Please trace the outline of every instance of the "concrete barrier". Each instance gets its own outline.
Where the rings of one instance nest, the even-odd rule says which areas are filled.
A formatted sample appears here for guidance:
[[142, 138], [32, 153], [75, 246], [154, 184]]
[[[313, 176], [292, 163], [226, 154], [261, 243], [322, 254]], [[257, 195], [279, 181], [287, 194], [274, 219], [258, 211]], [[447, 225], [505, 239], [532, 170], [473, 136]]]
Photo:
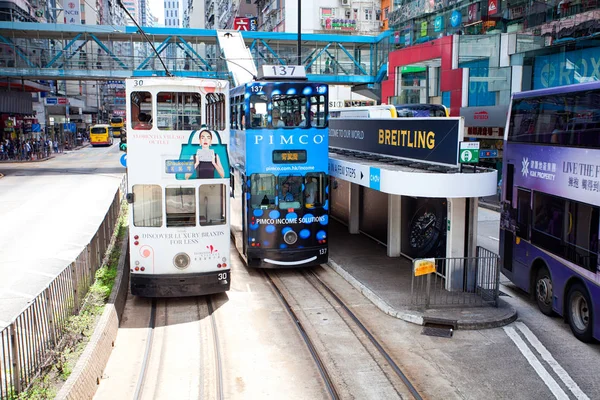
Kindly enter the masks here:
[[119, 259], [117, 276], [109, 300], [89, 342], [68, 379], [57, 394], [56, 399], [67, 399], [72, 400], [91, 399], [94, 395], [112, 351], [127, 298], [129, 282], [129, 253], [128, 228], [121, 247], [121, 255]]

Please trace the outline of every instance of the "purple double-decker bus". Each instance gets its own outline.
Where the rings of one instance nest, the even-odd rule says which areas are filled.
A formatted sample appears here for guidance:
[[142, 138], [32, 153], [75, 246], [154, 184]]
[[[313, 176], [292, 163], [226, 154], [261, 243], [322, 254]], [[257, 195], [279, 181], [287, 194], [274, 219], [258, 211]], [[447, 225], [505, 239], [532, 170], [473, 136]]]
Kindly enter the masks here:
[[600, 187], [600, 81], [513, 94], [505, 135], [500, 240], [503, 274], [519, 287], [534, 296], [540, 310], [546, 315], [559, 314], [567, 320], [575, 337], [586, 342], [600, 338], [600, 266], [598, 262]]

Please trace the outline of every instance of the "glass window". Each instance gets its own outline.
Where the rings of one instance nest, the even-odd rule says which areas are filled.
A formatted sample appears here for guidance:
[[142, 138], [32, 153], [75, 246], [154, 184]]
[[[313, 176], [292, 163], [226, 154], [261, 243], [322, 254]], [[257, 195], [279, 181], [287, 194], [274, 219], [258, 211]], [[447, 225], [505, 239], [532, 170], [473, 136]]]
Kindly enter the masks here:
[[542, 143], [567, 146], [595, 148], [600, 148], [600, 112], [597, 106], [600, 102], [600, 90], [595, 90], [528, 98], [515, 100], [512, 107], [509, 128], [509, 140], [518, 142], [533, 143]]
[[326, 174], [322, 173], [307, 173], [305, 179], [304, 200], [306, 208], [311, 208], [322, 207], [324, 204], [326, 199], [325, 195], [326, 191], [325, 190], [327, 182], [327, 178]]
[[226, 112], [225, 114], [226, 106], [226, 101], [224, 93], [208, 93], [206, 96], [206, 123], [209, 129], [216, 130], [224, 130], [226, 123]]
[[165, 190], [166, 214], [166, 223], [167, 227], [187, 227], [196, 226], [196, 207], [195, 188], [181, 187], [167, 187]]
[[187, 92], [183, 93], [169, 92], [160, 92], [157, 96], [157, 125], [159, 130], [195, 130], [200, 128], [201, 124], [201, 95], [198, 93], [193, 93]]
[[569, 202], [568, 217], [568, 224], [566, 237], [567, 247], [567, 258], [576, 264], [596, 273], [598, 257], [598, 246], [599, 208], [587, 204], [575, 202]]
[[518, 200], [517, 213], [517, 230], [518, 236], [529, 240], [529, 230], [531, 210], [530, 202], [531, 200], [531, 192], [527, 190], [518, 189], [518, 195], [517, 202]]
[[251, 207], [255, 209], [259, 208], [266, 209], [275, 208], [276, 187], [275, 180], [275, 176], [271, 174], [252, 174], [250, 177], [251, 201], [250, 199]]
[[286, 127], [307, 126], [306, 122], [307, 100], [306, 96], [290, 95], [274, 95], [272, 98], [272, 118], [271, 123], [273, 127]]
[[162, 227], [162, 191], [160, 186], [156, 185], [133, 185], [132, 190], [134, 197], [134, 202], [132, 203], [133, 221], [133, 225], [137, 227]]
[[312, 127], [323, 128], [327, 126], [327, 106], [328, 106], [326, 97], [322, 95], [316, 96], [311, 96], [310, 101], [310, 111], [309, 115], [310, 119], [310, 126]]
[[268, 99], [266, 95], [262, 94], [258, 95], [252, 95], [250, 99], [250, 122], [252, 128], [259, 128], [266, 127], [268, 116], [267, 107], [268, 103]]
[[222, 184], [213, 184], [211, 185], [201, 185], [199, 192], [199, 205], [200, 209], [199, 213], [201, 226], [222, 225], [226, 223], [226, 187]]
[[134, 130], [147, 130], [152, 129], [153, 124], [152, 121], [152, 95], [148, 92], [132, 92], [130, 97], [131, 107], [131, 114], [128, 119], [130, 120]]
[[301, 207], [303, 203], [302, 198], [303, 180], [301, 175], [280, 175], [278, 178], [278, 205], [280, 209], [297, 209]]
[[554, 196], [536, 192], [534, 196], [534, 229], [543, 234], [556, 239], [561, 239], [563, 236], [564, 223], [565, 217], [565, 200]]

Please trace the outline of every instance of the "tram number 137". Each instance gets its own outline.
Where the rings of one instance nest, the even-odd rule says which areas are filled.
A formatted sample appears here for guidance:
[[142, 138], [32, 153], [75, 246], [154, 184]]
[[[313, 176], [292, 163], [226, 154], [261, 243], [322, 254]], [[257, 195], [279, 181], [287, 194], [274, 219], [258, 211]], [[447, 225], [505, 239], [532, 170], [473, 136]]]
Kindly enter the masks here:
[[225, 273], [219, 273], [218, 275], [218, 279], [219, 281], [226, 280], [227, 280], [228, 276], [228, 273], [224, 272]]
[[320, 255], [324, 255], [327, 254], [327, 248], [321, 248], [320, 250], [319, 248], [319, 253]]

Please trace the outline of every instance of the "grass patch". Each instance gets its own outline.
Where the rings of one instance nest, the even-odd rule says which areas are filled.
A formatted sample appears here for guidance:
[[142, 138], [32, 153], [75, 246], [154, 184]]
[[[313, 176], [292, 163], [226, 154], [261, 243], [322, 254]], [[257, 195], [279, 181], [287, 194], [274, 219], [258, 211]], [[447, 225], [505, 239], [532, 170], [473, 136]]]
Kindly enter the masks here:
[[11, 398], [20, 400], [25, 399], [37, 400], [54, 399], [64, 382], [68, 379], [94, 331], [98, 320], [104, 311], [104, 307], [110, 296], [117, 274], [122, 242], [125, 236], [127, 220], [127, 204], [123, 203], [116, 229], [116, 239], [110, 253], [106, 259], [104, 265], [95, 273], [95, 279], [84, 300], [79, 314], [69, 317], [66, 327], [58, 347], [54, 350], [45, 370], [33, 383], [29, 388], [18, 396]]

